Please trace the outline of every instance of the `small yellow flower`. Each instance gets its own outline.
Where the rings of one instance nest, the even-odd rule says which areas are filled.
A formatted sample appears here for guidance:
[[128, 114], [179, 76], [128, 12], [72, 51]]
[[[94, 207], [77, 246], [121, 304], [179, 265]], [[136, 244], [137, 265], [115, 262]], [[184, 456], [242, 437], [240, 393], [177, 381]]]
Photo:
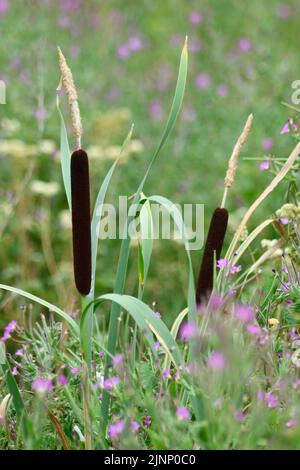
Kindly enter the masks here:
[[279, 323], [280, 323], [278, 319], [274, 318], [269, 318], [268, 321], [269, 326], [272, 328], [272, 327], [274, 328], [278, 327]]

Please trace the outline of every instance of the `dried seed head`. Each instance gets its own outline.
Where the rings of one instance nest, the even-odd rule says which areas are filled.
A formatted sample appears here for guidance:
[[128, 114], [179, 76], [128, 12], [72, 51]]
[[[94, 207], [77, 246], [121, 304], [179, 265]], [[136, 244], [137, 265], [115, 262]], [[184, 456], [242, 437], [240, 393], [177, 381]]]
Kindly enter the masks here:
[[81, 142], [82, 128], [80, 112], [78, 101], [78, 97], [71, 70], [68, 65], [64, 56], [60, 48], [58, 46], [58, 51], [59, 63], [61, 74], [61, 79], [62, 85], [67, 95], [71, 113], [72, 126], [76, 139], [76, 143], [78, 150], [81, 146]]
[[0, 404], [0, 424], [6, 420], [7, 412], [9, 404], [11, 397], [10, 393], [9, 395], [8, 393], [3, 399]]
[[233, 184], [237, 168], [238, 157], [243, 146], [247, 138], [250, 131], [253, 119], [253, 114], [250, 114], [247, 120], [244, 128], [236, 143], [229, 161], [228, 168], [224, 182], [225, 184], [225, 188], [230, 188]]

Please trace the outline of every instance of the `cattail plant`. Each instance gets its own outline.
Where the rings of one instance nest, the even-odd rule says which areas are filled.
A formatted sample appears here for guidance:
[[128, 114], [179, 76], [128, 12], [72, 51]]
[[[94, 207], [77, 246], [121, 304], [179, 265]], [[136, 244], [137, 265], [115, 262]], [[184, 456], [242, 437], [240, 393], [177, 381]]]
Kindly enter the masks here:
[[228, 211], [225, 207], [228, 190], [232, 185], [234, 181], [238, 162], [238, 157], [250, 131], [254, 115], [250, 114], [242, 132], [235, 145], [229, 161], [227, 172], [224, 181], [224, 191], [221, 206], [222, 207], [216, 208], [212, 216], [206, 241], [199, 274], [196, 292], [196, 301], [199, 306], [202, 300], [208, 298], [213, 289], [215, 265], [215, 260], [221, 259], [220, 258], [227, 228], [229, 215]]
[[[62, 52], [58, 47], [59, 62], [61, 74], [61, 83], [65, 91], [68, 98], [71, 113], [72, 127], [76, 140], [76, 148], [71, 157], [71, 167], [70, 171], [71, 187], [72, 232], [73, 242], [73, 255], [74, 275], [76, 288], [82, 296], [82, 310], [84, 310], [86, 303], [86, 297], [89, 293], [91, 288], [91, 251], [90, 191], [89, 176], [89, 166], [87, 153], [81, 147], [82, 126], [77, 94], [71, 70], [68, 65]], [[86, 362], [87, 358], [87, 351], [82, 347], [83, 362], [82, 365], [82, 384], [85, 439], [85, 449], [90, 450], [92, 445], [91, 440], [91, 424], [89, 412], [89, 374]]]
[[76, 140], [76, 150], [72, 153], [71, 160], [71, 197], [72, 219], [73, 251], [74, 275], [76, 288], [82, 296], [86, 296], [90, 292], [91, 282], [91, 240], [90, 217], [90, 201], [89, 168], [88, 157], [86, 152], [81, 147], [82, 126], [77, 94], [71, 71], [60, 48], [58, 48], [59, 62], [61, 73], [61, 82], [68, 98], [71, 113], [72, 127]]

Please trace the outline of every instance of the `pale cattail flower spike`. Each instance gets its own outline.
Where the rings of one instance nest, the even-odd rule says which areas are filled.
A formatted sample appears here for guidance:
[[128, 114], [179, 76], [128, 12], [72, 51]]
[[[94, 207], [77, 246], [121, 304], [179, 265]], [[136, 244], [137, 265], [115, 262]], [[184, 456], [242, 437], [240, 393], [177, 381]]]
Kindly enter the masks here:
[[76, 140], [76, 149], [80, 149], [81, 147], [82, 126], [79, 106], [78, 101], [78, 97], [71, 70], [68, 65], [64, 56], [60, 48], [58, 47], [59, 64], [61, 73], [61, 83], [67, 95], [71, 113], [72, 127]]
[[227, 172], [224, 181], [224, 191], [222, 200], [221, 207], [225, 207], [228, 190], [232, 185], [234, 181], [236, 173], [238, 162], [238, 158], [242, 148], [249, 134], [251, 127], [253, 119], [253, 114], [250, 114], [247, 120], [243, 130], [236, 143], [234, 147], [233, 151], [229, 160]]

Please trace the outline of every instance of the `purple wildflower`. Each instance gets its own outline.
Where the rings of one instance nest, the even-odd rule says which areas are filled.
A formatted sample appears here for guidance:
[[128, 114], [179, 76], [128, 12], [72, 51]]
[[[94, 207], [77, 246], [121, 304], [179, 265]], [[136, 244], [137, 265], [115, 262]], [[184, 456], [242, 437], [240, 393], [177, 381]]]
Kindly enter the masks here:
[[123, 60], [128, 58], [130, 55], [130, 51], [127, 45], [125, 44], [126, 45], [121, 45], [118, 49], [117, 53], [118, 53], [119, 58]]
[[114, 357], [112, 362], [113, 366], [117, 367], [121, 365], [123, 363], [124, 359], [124, 354], [119, 354]]
[[203, 17], [201, 13], [196, 11], [193, 11], [190, 15], [189, 19], [190, 23], [194, 25], [198, 25], [202, 23], [203, 19]]
[[135, 52], [139, 51], [143, 48], [143, 44], [139, 36], [131, 36], [133, 37], [129, 38], [127, 45], [129, 50], [133, 52]]
[[234, 297], [236, 295], [237, 291], [234, 289], [230, 289], [228, 292], [228, 296], [230, 297]]
[[296, 124], [294, 124], [292, 119], [290, 117], [287, 122], [284, 125], [280, 131], [280, 135], [282, 135], [290, 132], [290, 126], [294, 132], [297, 128]]
[[59, 374], [57, 380], [59, 385], [64, 386], [67, 384], [67, 377], [63, 374]]
[[12, 375], [14, 376], [18, 375], [18, 371], [17, 366], [14, 366], [12, 371]]
[[15, 320], [11, 320], [13, 321], [10, 321], [6, 327], [5, 327], [3, 336], [0, 339], [0, 340], [4, 342], [6, 341], [10, 338], [12, 333], [16, 330], [17, 326], [17, 322]]
[[179, 336], [183, 341], [187, 341], [191, 339], [195, 336], [197, 331], [197, 327], [194, 323], [186, 322], [181, 327]]
[[223, 269], [228, 266], [229, 262], [227, 259], [219, 259], [217, 262], [217, 266], [219, 269]]
[[135, 433], [139, 430], [140, 426], [138, 422], [134, 420], [132, 422], [131, 420], [130, 427], [131, 431]]
[[208, 74], [204, 73], [201, 73], [197, 75], [196, 80], [196, 84], [197, 88], [203, 90], [209, 88], [210, 84], [211, 84], [211, 80]]
[[22, 344], [21, 348], [20, 348], [15, 352], [15, 356], [21, 357], [22, 356], [23, 356], [25, 350], [25, 346], [23, 345]]
[[168, 368], [164, 370], [163, 373], [163, 377], [170, 379], [171, 377], [170, 369]]
[[119, 378], [116, 376], [114, 376], [114, 377], [106, 379], [104, 382], [104, 386], [105, 390], [109, 391], [116, 387], [120, 382]]
[[208, 367], [215, 371], [219, 371], [224, 369], [226, 365], [226, 361], [224, 356], [221, 352], [217, 351], [215, 351], [211, 353], [207, 360], [207, 363]]
[[291, 429], [296, 427], [297, 425], [297, 421], [296, 419], [292, 417], [291, 419], [287, 421], [285, 425], [287, 427], [285, 428]]
[[282, 225], [286, 225], [289, 224], [289, 219], [285, 217], [281, 217], [280, 220], [280, 221]]
[[261, 328], [257, 325], [253, 324], [250, 324], [247, 326], [247, 330], [251, 335], [258, 336], [261, 334]]
[[237, 273], [241, 271], [242, 267], [241, 265], [233, 265], [232, 267], [231, 265], [230, 272], [232, 274], [233, 274]]
[[109, 430], [108, 434], [111, 440], [118, 438], [123, 431], [125, 427], [125, 422], [122, 420], [121, 420], [109, 426]]
[[187, 421], [190, 419], [190, 414], [189, 410], [185, 407], [179, 407], [176, 409], [176, 413], [180, 420]]
[[249, 305], [236, 305], [235, 308], [235, 315], [240, 321], [244, 323], [248, 323], [252, 322], [255, 318], [255, 313], [253, 307]]
[[209, 301], [209, 305], [213, 310], [217, 310], [221, 307], [223, 303], [223, 299], [221, 295], [217, 294], [213, 294], [210, 299]]
[[154, 344], [154, 348], [157, 350], [160, 349], [161, 346], [159, 342], [157, 340]]
[[269, 408], [277, 408], [279, 405], [279, 401], [278, 397], [274, 394], [270, 392], [269, 392], [265, 394], [265, 400], [268, 407]]
[[269, 168], [270, 163], [269, 161], [265, 161], [261, 163], [260, 162], [259, 168], [261, 171], [268, 170]]
[[245, 53], [250, 51], [252, 47], [251, 42], [246, 38], [241, 38], [239, 41], [238, 45], [241, 52]]
[[3, 15], [7, 13], [10, 7], [9, 0], [0, 0], [0, 15]]
[[161, 318], [161, 315], [159, 311], [155, 311], [157, 312], [154, 312], [154, 314], [157, 318]]
[[262, 144], [264, 150], [271, 150], [273, 146], [274, 141], [273, 140], [272, 138], [268, 137], [266, 138], [264, 138]]
[[36, 378], [32, 383], [32, 388], [36, 393], [40, 395], [44, 395], [47, 391], [51, 391], [53, 386], [52, 384], [52, 380], [43, 378]]
[[74, 367], [72, 369], [71, 367], [71, 372], [74, 376], [75, 375], [78, 373], [78, 367]]
[[150, 426], [152, 421], [150, 416], [146, 416], [143, 420], [144, 425], [148, 427]]

